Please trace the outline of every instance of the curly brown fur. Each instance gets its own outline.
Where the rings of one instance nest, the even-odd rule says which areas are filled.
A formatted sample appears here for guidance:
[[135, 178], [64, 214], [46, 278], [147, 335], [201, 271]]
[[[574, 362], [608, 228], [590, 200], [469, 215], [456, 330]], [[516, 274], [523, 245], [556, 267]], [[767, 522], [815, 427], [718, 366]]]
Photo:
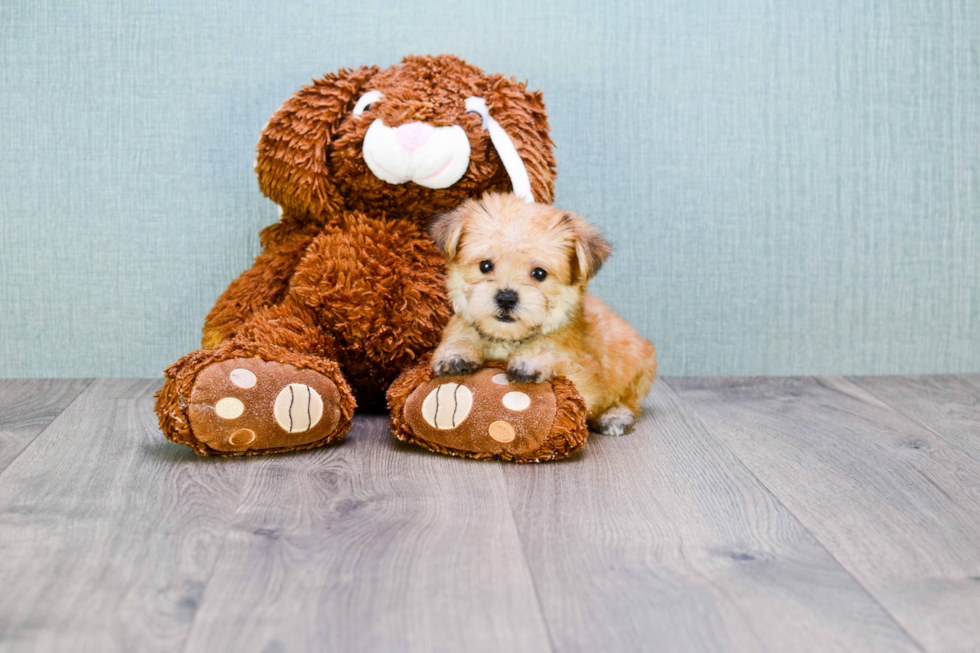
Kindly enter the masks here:
[[[479, 117], [466, 113], [464, 99], [470, 96], [483, 97], [491, 114], [512, 139], [527, 168], [536, 200], [552, 201], [555, 164], [542, 95], [503, 75], [489, 75], [453, 56], [407, 56], [402, 63], [384, 70], [374, 67], [336, 71], [302, 88], [274, 114], [259, 140], [256, 167], [261, 191], [283, 208], [281, 222], [262, 230], [262, 255], [220, 297], [204, 322], [203, 350], [189, 354], [170, 367], [156, 406], [165, 435], [204, 453], [181, 406], [200, 371], [212, 363], [240, 355], [258, 356], [266, 360], [327, 369], [353, 391], [360, 408], [383, 408], [385, 389], [397, 375], [435, 347], [451, 312], [445, 295], [443, 259], [422, 228], [433, 215], [489, 190], [508, 191], [512, 184]], [[469, 140], [472, 155], [464, 176], [448, 188], [433, 189], [410, 183], [391, 185], [370, 173], [360, 152], [369, 123], [380, 118], [391, 128], [416, 120], [436, 126], [460, 125]], [[359, 97], [371, 89], [385, 95], [358, 119], [351, 114]]]
[[260, 309], [275, 305], [285, 298], [292, 272], [298, 267], [312, 241], [321, 230], [317, 224], [291, 224], [284, 213], [283, 222], [276, 223], [263, 229], [260, 235], [263, 251], [255, 260], [252, 267], [232, 282], [219, 298], [205, 319], [202, 343], [204, 348], [211, 348], [235, 336], [241, 325]]
[[[527, 168], [536, 201], [553, 202], [554, 158], [542, 93], [528, 91], [525, 85], [499, 74], [489, 75], [453, 56], [407, 56], [400, 65], [384, 70], [373, 67], [337, 71], [302, 89], [276, 112], [259, 141], [257, 167], [261, 190], [280, 206], [295, 209], [312, 220], [329, 221], [339, 212], [351, 209], [368, 212], [379, 209], [394, 212], [401, 218], [425, 223], [437, 212], [452, 209], [462, 201], [490, 190], [510, 191], [511, 183], [479, 117], [466, 112], [464, 101], [469, 96], [483, 97], [492, 116], [511, 137]], [[360, 153], [366, 131], [376, 117], [390, 127], [421, 120], [434, 126], [459, 125], [465, 130], [471, 146], [470, 166], [465, 176], [447, 189], [430, 189], [414, 184], [390, 185], [370, 172]], [[352, 119], [350, 112], [359, 96], [369, 90], [381, 91], [385, 97], [364, 113], [362, 119]]]

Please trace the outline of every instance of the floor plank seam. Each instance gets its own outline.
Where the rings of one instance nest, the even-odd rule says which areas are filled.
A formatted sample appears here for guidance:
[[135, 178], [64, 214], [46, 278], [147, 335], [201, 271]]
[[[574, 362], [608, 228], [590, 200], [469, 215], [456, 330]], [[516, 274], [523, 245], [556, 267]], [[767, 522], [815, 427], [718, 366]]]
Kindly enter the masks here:
[[923, 653], [927, 653], [925, 646], [907, 630], [905, 626], [896, 617], [860, 579], [855, 576], [851, 569], [830, 550], [817, 534], [813, 532], [791, 508], [783, 502], [773, 489], [760, 478], [755, 473], [721, 438], [717, 437], [713, 431], [696, 410], [680, 393], [676, 392], [669, 379], [662, 378], [679, 402], [702, 427], [709, 436], [734, 458], [737, 463], [769, 493], [778, 504], [784, 508], [827, 554], [833, 560], [843, 569], [875, 604], [879, 606], [884, 613], [907, 638]]
[[980, 463], [980, 459], [975, 455], [958, 444], [948, 439], [945, 435], [916, 417], [905, 412], [892, 401], [873, 390], [872, 388], [856, 382], [847, 377], [840, 377], [872, 395], [895, 412], [931, 433], [975, 462]]
[[51, 420], [26, 446], [11, 459], [3, 469], [0, 469], [0, 479], [16, 462], [20, 457], [38, 442], [41, 438], [64, 413], [82, 397], [88, 393], [95, 379], [80, 379], [86, 384], [67, 405], [55, 416]]
[[550, 648], [553, 653], [557, 651], [551, 628], [541, 597], [536, 578], [530, 565], [525, 547], [525, 543], [518, 526], [513, 504], [510, 498], [510, 486], [506, 475], [503, 470], [504, 463], [497, 462], [498, 472], [500, 473], [507, 496], [507, 504], [511, 518], [511, 522], [520, 548], [522, 560], [529, 576], [534, 593], [534, 597], [538, 607], [539, 614], [545, 629]]
[[[208, 594], [208, 590], [211, 585], [226, 547], [227, 542], [232, 533], [238, 517], [246, 502], [250, 483], [246, 482], [241, 486], [238, 505], [229, 520], [219, 544], [219, 550], [215, 556], [213, 563], [203, 587], [199, 601], [195, 607], [193, 616], [188, 626], [184, 642], [180, 649], [181, 653], [187, 653], [191, 644], [193, 635], [199, 614], [206, 601]], [[252, 468], [257, 465], [250, 465], [247, 481], [251, 481]], [[219, 459], [212, 464], [222, 464], [224, 459]], [[261, 461], [252, 461], [257, 463]]]
[[[932, 428], [924, 424], [895, 407], [892, 402], [885, 400], [881, 396], [862, 385], [843, 377], [832, 377], [840, 380], [856, 389], [869, 394], [885, 408], [913, 425], [921, 428], [933, 435], [954, 450], [960, 453], [972, 462], [979, 462], [973, 455]], [[955, 503], [954, 499], [933, 480], [919, 471], [920, 478], [931, 485], [951, 502]], [[980, 508], [980, 498], [974, 494], [967, 494], [968, 499]], [[840, 390], [829, 384], [823, 386], [828, 390], [843, 394]], [[819, 383], [821, 377], [816, 377]]]

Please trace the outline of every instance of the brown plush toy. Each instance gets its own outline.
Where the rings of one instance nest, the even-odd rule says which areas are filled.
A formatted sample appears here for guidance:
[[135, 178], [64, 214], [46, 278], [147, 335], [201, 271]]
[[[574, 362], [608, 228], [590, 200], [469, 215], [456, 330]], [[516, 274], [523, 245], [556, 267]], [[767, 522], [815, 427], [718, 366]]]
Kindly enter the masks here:
[[277, 111], [261, 134], [256, 165], [261, 191], [281, 207], [281, 221], [261, 231], [262, 252], [250, 269], [229, 285], [206, 318], [202, 347], [169, 366], [155, 407], [165, 436], [206, 455], [262, 454], [315, 447], [338, 440], [349, 430], [354, 409], [382, 409], [391, 381], [406, 371], [389, 396], [395, 435], [436, 451], [476, 457], [540, 460], [565, 456], [585, 444], [585, 404], [564, 378], [522, 389], [530, 403], [519, 417], [499, 403], [490, 368], [458, 381], [457, 402], [465, 393], [471, 400], [464, 416], [461, 404], [447, 425], [443, 412], [430, 428], [423, 404], [433, 389], [454, 379], [432, 381], [425, 357], [437, 344], [451, 311], [444, 289], [444, 258], [424, 231], [431, 218], [487, 191], [509, 191], [545, 203], [553, 200], [554, 161], [542, 94], [501, 75], [489, 75], [453, 56], [412, 56], [392, 68], [365, 67], [330, 74], [299, 91]]

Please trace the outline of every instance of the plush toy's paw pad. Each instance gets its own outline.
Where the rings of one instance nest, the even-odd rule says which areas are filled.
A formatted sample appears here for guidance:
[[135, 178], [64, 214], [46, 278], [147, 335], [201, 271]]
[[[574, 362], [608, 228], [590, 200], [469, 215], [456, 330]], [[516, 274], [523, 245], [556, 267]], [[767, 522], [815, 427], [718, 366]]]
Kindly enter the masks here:
[[433, 364], [433, 370], [437, 376], [443, 376], [466, 375], [476, 372], [482, 365], [478, 362], [470, 360], [457, 355], [435, 360]]
[[584, 444], [584, 419], [582, 433], [556, 433], [555, 429], [559, 406], [552, 384], [512, 383], [502, 368], [489, 367], [467, 376], [436, 377], [422, 383], [409, 394], [403, 406], [396, 406], [394, 410], [401, 410], [406, 430], [396, 429], [396, 435], [437, 451], [473, 457], [495, 457], [524, 461], [550, 460], [566, 456]]
[[219, 452], [232, 453], [296, 447], [323, 440], [328, 441], [336, 432], [341, 416], [339, 407], [340, 395], [336, 384], [324, 375], [309, 369], [299, 369], [291, 365], [266, 361], [256, 358], [239, 358], [214, 363], [199, 374], [192, 389], [188, 411], [194, 435], [207, 446]]
[[616, 407], [608, 410], [598, 417], [593, 424], [593, 428], [602, 435], [621, 436], [631, 431], [635, 423], [635, 418], [632, 412], [623, 407]]

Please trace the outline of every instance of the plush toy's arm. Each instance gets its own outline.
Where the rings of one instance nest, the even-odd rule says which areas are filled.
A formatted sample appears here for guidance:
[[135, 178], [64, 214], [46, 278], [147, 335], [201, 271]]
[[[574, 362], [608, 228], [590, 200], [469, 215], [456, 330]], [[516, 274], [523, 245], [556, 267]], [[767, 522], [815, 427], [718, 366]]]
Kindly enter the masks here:
[[261, 236], [263, 251], [255, 260], [252, 267], [235, 279], [221, 295], [206, 318], [203, 330], [202, 347], [212, 348], [234, 337], [242, 325], [258, 310], [277, 304], [285, 298], [290, 280], [312, 241], [321, 228], [313, 224], [302, 225], [286, 222], [279, 222], [263, 229]]

